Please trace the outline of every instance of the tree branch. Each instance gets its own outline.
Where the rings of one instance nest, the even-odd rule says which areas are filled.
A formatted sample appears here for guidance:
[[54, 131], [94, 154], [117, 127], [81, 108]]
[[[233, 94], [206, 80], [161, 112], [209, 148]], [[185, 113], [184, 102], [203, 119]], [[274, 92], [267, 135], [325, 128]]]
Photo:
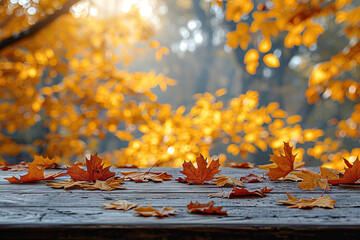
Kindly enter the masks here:
[[80, 1], [81, 0], [68, 0], [62, 7], [62, 8], [57, 10], [51, 15], [41, 20], [35, 24], [31, 27], [11, 36], [0, 41], [0, 51], [9, 46], [31, 36], [32, 36], [48, 25], [54, 21], [62, 15], [68, 13], [69, 10], [71, 6]]

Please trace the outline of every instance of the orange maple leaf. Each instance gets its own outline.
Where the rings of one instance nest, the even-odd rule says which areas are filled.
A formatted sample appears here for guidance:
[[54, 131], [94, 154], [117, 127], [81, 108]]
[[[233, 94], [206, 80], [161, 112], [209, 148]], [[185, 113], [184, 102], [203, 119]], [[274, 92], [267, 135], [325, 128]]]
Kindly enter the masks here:
[[294, 162], [296, 155], [292, 155], [292, 147], [290, 147], [289, 143], [284, 142], [284, 151], [285, 155], [280, 154], [280, 156], [275, 155], [271, 155], [270, 157], [270, 161], [274, 162], [277, 166], [276, 168], [271, 168], [269, 169], [269, 173], [265, 174], [268, 175], [271, 179], [272, 180], [276, 180], [282, 177], [286, 177], [293, 169], [294, 171]]
[[82, 169], [77, 165], [72, 166], [67, 168], [67, 172], [66, 174], [70, 176], [74, 181], [89, 181], [93, 182], [97, 180], [103, 181], [106, 180], [111, 177], [115, 176], [115, 173], [109, 170], [110, 166], [105, 168], [103, 168], [104, 163], [103, 163], [101, 158], [99, 158], [96, 153], [95, 155], [91, 155], [91, 159], [86, 159], [86, 163], [87, 171], [83, 169]]
[[178, 181], [188, 182], [188, 183], [192, 182], [196, 184], [202, 184], [207, 181], [210, 181], [215, 177], [213, 176], [220, 172], [219, 167], [220, 167], [219, 160], [214, 160], [210, 161], [209, 167], [208, 164], [207, 159], [203, 159], [205, 158], [200, 154], [200, 155], [196, 160], [198, 167], [199, 168], [195, 168], [193, 164], [189, 162], [184, 161], [183, 166], [183, 171], [179, 171], [183, 174], [186, 175], [186, 179], [179, 178]]
[[21, 175], [19, 179], [13, 176], [10, 178], [4, 178], [7, 180], [11, 183], [23, 183], [34, 182], [44, 180], [52, 180], [58, 177], [66, 175], [67, 174], [62, 174], [58, 172], [54, 173], [49, 173], [44, 175], [44, 171], [45, 167], [40, 167], [34, 163], [30, 163], [29, 161], [28, 166], [28, 174], [22, 176]]
[[222, 207], [214, 207], [215, 202], [213, 201], [210, 202], [205, 204], [201, 204], [198, 202], [193, 203], [191, 200], [190, 204], [187, 205], [188, 210], [192, 213], [208, 214], [227, 215], [227, 211], [221, 211]]
[[344, 184], [353, 184], [357, 182], [360, 178], [360, 161], [358, 157], [357, 157], [352, 166], [345, 158], [344, 160], [347, 166], [349, 166], [349, 167], [345, 169], [345, 172], [343, 176], [338, 179], [334, 180], [329, 180], [328, 182], [333, 185]]

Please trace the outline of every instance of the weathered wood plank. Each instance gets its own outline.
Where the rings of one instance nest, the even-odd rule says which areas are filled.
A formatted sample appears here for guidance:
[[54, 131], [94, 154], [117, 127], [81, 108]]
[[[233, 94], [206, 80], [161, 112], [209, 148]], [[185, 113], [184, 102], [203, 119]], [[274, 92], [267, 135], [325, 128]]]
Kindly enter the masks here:
[[0, 209], [0, 222], [2, 226], [14, 224], [23, 225], [31, 224], [48, 225], [46, 224], [82, 225], [95, 224], [104, 225], [143, 226], [151, 224], [156, 225], [173, 225], [177, 224], [185, 226], [187, 225], [202, 226], [208, 225], [211, 226], [249, 226], [256, 224], [274, 226], [275, 224], [280, 225], [299, 225], [309, 226], [313, 225], [324, 226], [332, 226], [343, 225], [356, 226], [360, 225], [359, 212], [349, 211], [343, 211], [343, 209], [333, 209], [329, 210], [325, 209], [317, 208], [310, 211], [298, 209], [287, 209], [284, 207], [264, 208], [254, 207], [225, 207], [224, 209], [228, 211], [228, 216], [209, 216], [193, 214], [188, 213], [187, 209], [183, 207], [175, 207], [178, 212], [175, 216], [164, 218], [143, 217], [135, 216], [133, 209], [127, 212], [112, 210], [105, 210], [101, 207], [83, 207], [79, 208], [55, 207], [21, 207], [14, 209]]
[[[24, 194], [9, 193], [1, 195], [0, 204], [0, 208], [33, 207], [66, 207], [70, 208], [83, 207], [98, 207], [104, 205], [102, 204], [121, 200], [125, 200], [143, 205], [150, 205], [158, 207], [166, 206], [179, 207], [184, 207], [192, 201], [199, 201], [203, 203], [211, 201], [215, 201], [219, 206], [230, 207], [275, 207], [280, 206], [283, 208], [286, 206], [275, 202], [279, 200], [287, 200], [285, 193], [280, 194], [268, 193], [265, 198], [251, 197], [253, 198], [234, 198], [230, 199], [216, 198], [209, 198], [207, 193], [191, 193], [187, 194], [181, 193], [149, 193], [145, 194], [133, 193], [126, 193], [122, 191], [113, 192], [87, 191], [82, 192], [62, 191], [55, 194], [42, 193]], [[353, 208], [352, 211], [360, 211], [360, 207], [359, 196], [349, 193], [335, 193], [330, 194], [331, 198], [337, 201], [335, 205], [338, 208]], [[310, 195], [305, 193], [298, 193], [293, 195], [299, 198], [319, 197], [320, 194], [314, 194]]]

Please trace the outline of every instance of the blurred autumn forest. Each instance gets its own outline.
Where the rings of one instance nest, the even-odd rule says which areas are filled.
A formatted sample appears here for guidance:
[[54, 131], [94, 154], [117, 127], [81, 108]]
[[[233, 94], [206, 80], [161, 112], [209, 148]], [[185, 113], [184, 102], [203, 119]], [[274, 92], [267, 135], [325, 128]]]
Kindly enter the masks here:
[[71, 161], [82, 161], [84, 155], [97, 152], [109, 163], [118, 164], [132, 163], [141, 167], [154, 165], [179, 167], [184, 160], [193, 161], [199, 155], [219, 157], [221, 162], [231, 160], [264, 163], [268, 161], [268, 154], [281, 149], [285, 140], [296, 146], [297, 161], [312, 159], [309, 164], [322, 165], [343, 170], [342, 156], [353, 161], [359, 155], [360, 93], [359, 84], [360, 42], [360, 12], [359, 1], [343, 0], [328, 1], [322, 0], [263, 0], [259, 1], [243, 0], [221, 1], [199, 0], [106, 0], [100, 1], [80, 0], [0, 0], [0, 164], [14, 163], [19, 158], [30, 161], [35, 154], [41, 154], [65, 163]]

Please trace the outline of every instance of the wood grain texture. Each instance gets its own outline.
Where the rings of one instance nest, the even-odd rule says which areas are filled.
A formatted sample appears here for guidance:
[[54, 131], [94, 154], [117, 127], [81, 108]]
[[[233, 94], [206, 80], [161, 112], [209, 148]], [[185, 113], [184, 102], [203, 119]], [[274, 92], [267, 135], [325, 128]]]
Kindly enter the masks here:
[[[301, 191], [295, 182], [267, 181], [260, 183], [247, 183], [246, 187], [252, 189], [267, 186], [275, 189], [264, 198], [250, 198], [230, 199], [210, 198], [206, 195], [222, 190], [214, 184], [190, 185], [179, 183], [174, 180], [157, 183], [145, 183], [123, 182], [127, 190], [103, 191], [51, 189], [42, 182], [34, 184], [9, 184], [3, 177], [23, 175], [25, 172], [16, 172], [0, 171], [0, 236], [5, 236], [4, 239], [44, 239], [48, 238], [59, 239], [155, 239], [219, 239], [236, 238], [249, 239], [254, 238], [279, 239], [299, 239], [303, 238], [330, 239], [337, 236], [353, 237], [357, 238], [360, 231], [360, 188], [356, 187], [346, 188], [337, 186], [327, 191], [325, 195], [337, 201], [334, 209], [315, 208], [311, 210], [287, 209], [285, 205], [275, 202], [279, 200], [286, 200], [286, 191], [299, 198], [319, 197], [323, 190], [319, 188], [314, 191]], [[120, 200], [126, 200], [144, 206], [150, 205], [157, 208], [169, 206], [177, 210], [176, 215], [168, 218], [149, 218], [136, 216], [134, 211], [128, 211], [104, 210], [103, 204]], [[191, 201], [198, 201], [204, 203], [214, 199], [216, 206], [222, 206], [224, 210], [228, 211], [228, 216], [209, 216], [190, 214], [185, 207]], [[251, 173], [263, 174], [267, 171], [256, 169], [241, 169], [223, 168], [221, 174], [238, 178]], [[165, 171], [176, 178], [181, 176], [180, 169], [156, 168], [151, 171]], [[128, 169], [111, 169], [117, 173], [121, 171], [131, 171]], [[63, 176], [59, 181], [66, 180]], [[222, 188], [227, 191], [232, 188]]]

